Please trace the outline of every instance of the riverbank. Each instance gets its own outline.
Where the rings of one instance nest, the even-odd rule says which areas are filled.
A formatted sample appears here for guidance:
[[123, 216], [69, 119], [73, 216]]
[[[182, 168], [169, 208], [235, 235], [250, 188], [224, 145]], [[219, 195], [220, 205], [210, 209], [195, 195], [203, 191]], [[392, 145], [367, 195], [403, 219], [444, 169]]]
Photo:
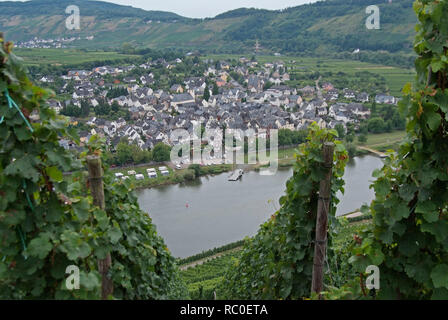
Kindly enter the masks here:
[[[145, 189], [194, 181], [195, 179], [206, 176], [211, 176], [227, 172], [233, 171], [235, 166], [226, 164], [199, 166], [200, 170], [192, 170], [190, 165], [188, 168], [177, 169], [171, 165], [165, 163], [153, 164], [130, 165], [118, 168], [111, 168], [112, 172], [117, 173], [121, 173], [130, 178], [134, 185], [136, 190]], [[356, 152], [354, 157], [362, 156], [373, 153], [379, 154], [388, 149], [396, 149], [403, 137], [404, 133], [399, 131], [389, 134], [372, 134], [368, 136], [368, 142], [365, 144], [357, 144]], [[298, 146], [285, 146], [278, 149], [278, 168], [287, 168], [293, 166], [296, 160], [295, 156], [296, 150]], [[256, 164], [243, 166], [245, 171], [258, 171], [262, 168], [267, 167], [267, 165], [259, 162]], [[155, 169], [157, 173], [157, 178], [149, 178], [146, 169]], [[128, 175], [129, 171], [134, 171], [138, 174], [143, 174], [145, 180], [137, 180], [134, 175]], [[161, 166], [167, 166], [170, 175], [163, 176], [158, 168]], [[245, 162], [248, 163], [248, 154], [245, 154]]]
[[376, 150], [380, 152], [384, 152], [390, 149], [394, 150], [398, 150], [399, 145], [405, 136], [406, 135], [405, 131], [394, 131], [389, 133], [371, 134], [367, 135], [367, 143], [361, 143], [357, 142], [356, 145]]
[[[145, 165], [137, 167], [113, 168], [112, 171], [114, 174], [119, 173], [129, 177], [130, 181], [132, 181], [135, 189], [137, 190], [144, 189], [150, 189], [150, 188], [187, 182], [205, 176], [211, 176], [231, 171], [233, 166], [224, 164], [220, 165], [201, 166], [199, 171], [188, 168], [180, 169], [172, 168], [167, 164], [161, 163], [157, 165]], [[156, 178], [148, 178], [147, 169], [152, 169], [156, 170], [157, 176]], [[160, 168], [162, 166], [166, 167], [169, 174], [167, 175], [162, 175]], [[137, 180], [135, 176], [141, 173], [145, 178], [142, 180]], [[135, 172], [135, 174], [130, 175], [131, 170]]]
[[[119, 173], [129, 177], [133, 184], [136, 190], [144, 189], [148, 189], [161, 186], [170, 185], [194, 181], [195, 179], [206, 176], [212, 176], [227, 172], [233, 171], [236, 168], [230, 164], [197, 165], [193, 170], [191, 165], [187, 168], [178, 169], [167, 163], [150, 164], [130, 165], [121, 167], [111, 168], [111, 170], [114, 174]], [[290, 167], [294, 164], [295, 160], [294, 154], [297, 146], [288, 146], [279, 148], [278, 153], [278, 164], [280, 168]], [[256, 171], [265, 166], [265, 165], [259, 163], [252, 165], [245, 165], [244, 171]], [[147, 169], [155, 169], [157, 174], [157, 178], [149, 178], [147, 174]], [[168, 168], [169, 175], [164, 176], [158, 168], [164, 166]], [[137, 180], [135, 176], [141, 173], [145, 178], [142, 180]], [[248, 163], [247, 159], [249, 155], [245, 154], [245, 162]], [[133, 171], [137, 174], [130, 174], [128, 173]]]

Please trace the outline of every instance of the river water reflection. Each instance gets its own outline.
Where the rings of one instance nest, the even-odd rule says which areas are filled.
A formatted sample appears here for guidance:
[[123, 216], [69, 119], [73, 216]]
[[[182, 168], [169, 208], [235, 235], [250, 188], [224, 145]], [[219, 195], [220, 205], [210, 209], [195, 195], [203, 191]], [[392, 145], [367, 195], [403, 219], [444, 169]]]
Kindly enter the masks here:
[[[155, 224], [159, 233], [165, 240], [168, 247], [175, 257], [185, 257], [254, 235], [261, 224], [279, 208], [278, 200], [284, 194], [286, 181], [292, 176], [292, 169], [283, 169], [273, 176], [262, 176], [253, 171], [245, 173], [241, 181], [235, 182], [227, 182], [228, 173], [210, 177], [203, 177], [192, 183], [164, 186], [137, 191], [140, 205], [142, 209], [149, 213]], [[383, 165], [381, 159], [371, 156], [357, 157], [348, 164], [345, 175], [346, 191], [338, 208], [338, 214], [343, 214], [360, 208], [363, 203], [370, 202], [374, 196], [374, 191], [369, 189], [372, 179], [372, 172]]]

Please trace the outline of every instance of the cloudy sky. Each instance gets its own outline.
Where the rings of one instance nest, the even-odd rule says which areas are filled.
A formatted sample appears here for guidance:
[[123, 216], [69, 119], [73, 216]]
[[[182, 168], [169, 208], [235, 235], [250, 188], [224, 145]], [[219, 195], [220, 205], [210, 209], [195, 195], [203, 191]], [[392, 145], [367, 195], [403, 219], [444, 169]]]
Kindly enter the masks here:
[[213, 17], [221, 13], [234, 9], [245, 7], [252, 8], [250, 7], [269, 9], [282, 9], [306, 3], [314, 2], [317, 0], [157, 0], [107, 0], [105, 1], [126, 5], [130, 5], [148, 10], [158, 10], [174, 12], [180, 15], [188, 17], [197, 18]]

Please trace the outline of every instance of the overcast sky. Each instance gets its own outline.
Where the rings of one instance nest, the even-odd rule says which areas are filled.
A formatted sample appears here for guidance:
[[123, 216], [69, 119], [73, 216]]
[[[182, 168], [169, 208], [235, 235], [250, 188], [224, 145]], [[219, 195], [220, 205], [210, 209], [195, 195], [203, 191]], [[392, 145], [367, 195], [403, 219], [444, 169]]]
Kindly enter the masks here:
[[102, 0], [109, 2], [125, 5], [129, 5], [147, 10], [156, 10], [173, 12], [186, 17], [197, 18], [213, 17], [221, 13], [231, 10], [244, 7], [249, 8], [278, 9], [282, 9], [299, 5], [306, 3], [316, 2], [316, 0]]
[[243, 7], [251, 8], [253, 7], [267, 9], [282, 9], [299, 5], [306, 3], [315, 2], [315, 0], [106, 0], [106, 1], [119, 4], [130, 5], [148, 10], [160, 10], [173, 12], [186, 17], [198, 18], [213, 17], [221, 13], [231, 10]]

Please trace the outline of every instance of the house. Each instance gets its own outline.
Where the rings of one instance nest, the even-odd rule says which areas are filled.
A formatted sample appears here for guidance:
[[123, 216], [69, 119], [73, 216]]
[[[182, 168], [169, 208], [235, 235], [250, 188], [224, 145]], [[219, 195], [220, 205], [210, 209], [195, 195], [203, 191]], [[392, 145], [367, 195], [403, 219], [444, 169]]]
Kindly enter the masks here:
[[285, 81], [290, 81], [290, 75], [288, 73], [284, 73], [282, 76], [282, 80]]
[[369, 102], [369, 95], [367, 93], [363, 92], [359, 94], [356, 97], [356, 101], [360, 102], [365, 103]]
[[329, 91], [333, 90], [335, 89], [333, 85], [332, 84], [327, 82], [328, 83], [324, 83], [322, 86], [322, 89], [328, 92]]
[[301, 90], [302, 94], [306, 96], [310, 96], [314, 95], [315, 89], [314, 87], [309, 86], [305, 86], [305, 87], [299, 90], [300, 92]]
[[48, 100], [48, 103], [51, 109], [52, 108], [57, 113], [59, 113], [61, 111], [63, 107], [60, 101], [54, 100], [55, 99], [52, 99]]
[[216, 81], [216, 86], [217, 84], [218, 88], [226, 86], [227, 82], [224, 80], [220, 79]]
[[82, 89], [78, 89], [72, 94], [72, 98], [75, 100], [84, 99], [90, 98], [94, 96], [93, 92], [88, 91], [90, 90]]
[[178, 105], [182, 105], [190, 103], [195, 103], [195, 100], [191, 94], [187, 93], [181, 93], [183, 94], [178, 94], [174, 95], [172, 100], [171, 102], [171, 106], [173, 107], [177, 107]]
[[375, 98], [375, 102], [379, 104], [394, 104], [396, 103], [396, 99], [395, 97], [383, 94], [377, 94]]
[[319, 116], [323, 116], [327, 115], [328, 111], [326, 107], [320, 106], [321, 107], [317, 107], [316, 110], [316, 114]]
[[171, 86], [170, 91], [176, 93], [183, 93], [184, 91], [182, 86], [178, 84], [175, 84]]
[[123, 80], [124, 82], [129, 83], [136, 83], [137, 81], [138, 80], [134, 77], [125, 77]]
[[229, 63], [225, 62], [221, 62], [220, 64], [220, 68], [226, 70], [230, 70], [230, 66]]
[[263, 91], [264, 81], [262, 79], [255, 75], [251, 75], [248, 79], [248, 90], [252, 91], [253, 92], [259, 92]]
[[343, 90], [344, 94], [344, 98], [349, 99], [355, 99], [356, 95], [355, 96], [355, 92], [349, 89], [345, 89]]
[[40, 78], [39, 81], [46, 83], [52, 83], [54, 82], [54, 78], [51, 76], [44, 76]]
[[334, 101], [338, 99], [339, 98], [339, 94], [338, 90], [334, 89], [332, 89], [327, 91], [327, 100]]
[[369, 117], [371, 113], [370, 109], [363, 105], [364, 104], [356, 103], [351, 103], [346, 106], [346, 110], [353, 114], [353, 115], [364, 118], [368, 118]]

